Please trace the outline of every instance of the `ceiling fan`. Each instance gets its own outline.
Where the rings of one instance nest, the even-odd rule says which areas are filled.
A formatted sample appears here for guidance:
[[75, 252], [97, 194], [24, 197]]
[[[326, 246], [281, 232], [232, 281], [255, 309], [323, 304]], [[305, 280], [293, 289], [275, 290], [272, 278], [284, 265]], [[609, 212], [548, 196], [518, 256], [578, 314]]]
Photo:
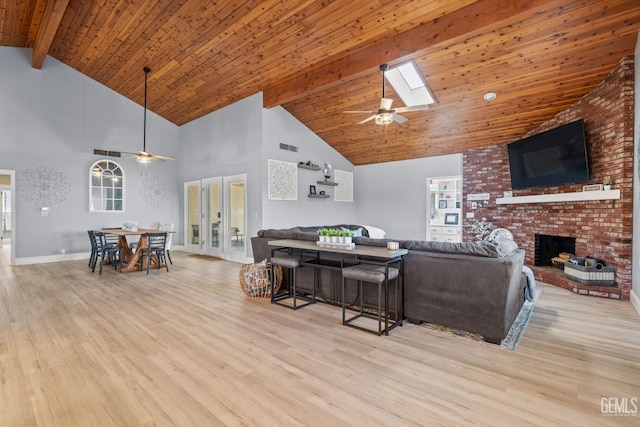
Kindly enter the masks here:
[[146, 151], [146, 127], [147, 105], [147, 80], [148, 74], [151, 70], [147, 67], [144, 67], [143, 70], [145, 74], [144, 87], [144, 110], [143, 133], [143, 150], [136, 153], [126, 152], [121, 152], [124, 154], [128, 154], [132, 155], [126, 158], [134, 158], [140, 163], [149, 163], [153, 160], [158, 160], [162, 161], [167, 160], [176, 160], [172, 157], [154, 154], [152, 154]]
[[400, 124], [405, 123], [408, 119], [396, 113], [416, 111], [423, 111], [428, 109], [428, 105], [421, 105], [405, 107], [401, 107], [393, 109], [391, 107], [393, 100], [389, 98], [385, 98], [385, 72], [389, 69], [388, 64], [383, 64], [379, 66], [382, 73], [382, 96], [379, 108], [373, 111], [346, 111], [343, 113], [369, 114], [374, 113], [371, 116], [357, 123], [358, 124], [362, 124], [372, 120], [379, 125], [387, 125], [395, 121], [395, 122]]

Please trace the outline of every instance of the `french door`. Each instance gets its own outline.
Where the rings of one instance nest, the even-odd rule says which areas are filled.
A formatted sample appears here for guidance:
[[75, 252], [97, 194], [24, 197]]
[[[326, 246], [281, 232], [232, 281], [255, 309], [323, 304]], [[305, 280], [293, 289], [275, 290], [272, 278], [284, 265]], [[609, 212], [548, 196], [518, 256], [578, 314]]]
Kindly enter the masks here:
[[235, 261], [244, 262], [246, 257], [246, 174], [231, 176], [210, 178], [184, 183], [185, 207], [185, 249], [191, 252], [216, 256]]
[[223, 257], [223, 241], [225, 228], [223, 221], [223, 200], [222, 177], [203, 179], [202, 182], [203, 208], [202, 216], [203, 218], [203, 229], [205, 233], [203, 248], [205, 253], [208, 255]]

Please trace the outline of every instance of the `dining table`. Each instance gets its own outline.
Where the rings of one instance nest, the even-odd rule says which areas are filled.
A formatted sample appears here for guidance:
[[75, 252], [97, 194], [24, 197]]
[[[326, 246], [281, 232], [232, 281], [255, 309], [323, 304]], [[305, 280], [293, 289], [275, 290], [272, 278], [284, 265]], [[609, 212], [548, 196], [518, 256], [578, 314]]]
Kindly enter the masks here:
[[[148, 246], [146, 233], [155, 233], [162, 232], [173, 233], [174, 231], [154, 229], [145, 229], [139, 228], [135, 230], [117, 229], [105, 229], [99, 230], [104, 233], [118, 236], [118, 247], [121, 248], [123, 260], [126, 266], [121, 269], [122, 273], [145, 270], [147, 269], [147, 258], [142, 256], [142, 250]], [[127, 240], [127, 236], [140, 236], [135, 251], [132, 250]], [[151, 256], [155, 261], [155, 266], [150, 266], [150, 268], [163, 268], [164, 264], [159, 263], [157, 257]], [[137, 263], [141, 258], [141, 264]]]

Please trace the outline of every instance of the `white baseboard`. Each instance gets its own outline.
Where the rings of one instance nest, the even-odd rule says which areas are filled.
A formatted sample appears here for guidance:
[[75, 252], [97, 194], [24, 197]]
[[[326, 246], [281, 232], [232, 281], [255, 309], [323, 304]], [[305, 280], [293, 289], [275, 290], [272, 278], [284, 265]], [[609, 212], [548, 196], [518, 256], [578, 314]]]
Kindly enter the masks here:
[[638, 314], [640, 315], [640, 296], [639, 296], [632, 290], [630, 293], [630, 301], [633, 306]]
[[15, 258], [15, 265], [24, 265], [45, 263], [54, 262], [66, 261], [79, 260], [86, 259], [88, 263], [90, 255], [89, 251], [86, 253], [62, 254], [46, 256], [30, 257]]

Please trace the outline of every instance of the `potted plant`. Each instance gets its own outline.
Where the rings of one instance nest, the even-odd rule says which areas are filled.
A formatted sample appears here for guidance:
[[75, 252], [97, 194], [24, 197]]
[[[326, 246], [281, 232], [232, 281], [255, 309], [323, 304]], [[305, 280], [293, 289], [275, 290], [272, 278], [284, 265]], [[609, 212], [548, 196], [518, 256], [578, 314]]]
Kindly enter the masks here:
[[329, 231], [325, 228], [321, 228], [317, 230], [317, 233], [319, 237], [319, 241], [322, 242], [326, 242], [327, 238], [327, 231]]
[[352, 243], [352, 239], [354, 232], [355, 231], [349, 230], [343, 230], [344, 242], [346, 244], [350, 244]]
[[612, 185], [612, 181], [611, 177], [608, 176], [604, 178], [603, 182], [604, 190], [610, 190]]
[[329, 229], [329, 231], [330, 241], [333, 243], [338, 243], [338, 234], [339, 230], [335, 229]]

